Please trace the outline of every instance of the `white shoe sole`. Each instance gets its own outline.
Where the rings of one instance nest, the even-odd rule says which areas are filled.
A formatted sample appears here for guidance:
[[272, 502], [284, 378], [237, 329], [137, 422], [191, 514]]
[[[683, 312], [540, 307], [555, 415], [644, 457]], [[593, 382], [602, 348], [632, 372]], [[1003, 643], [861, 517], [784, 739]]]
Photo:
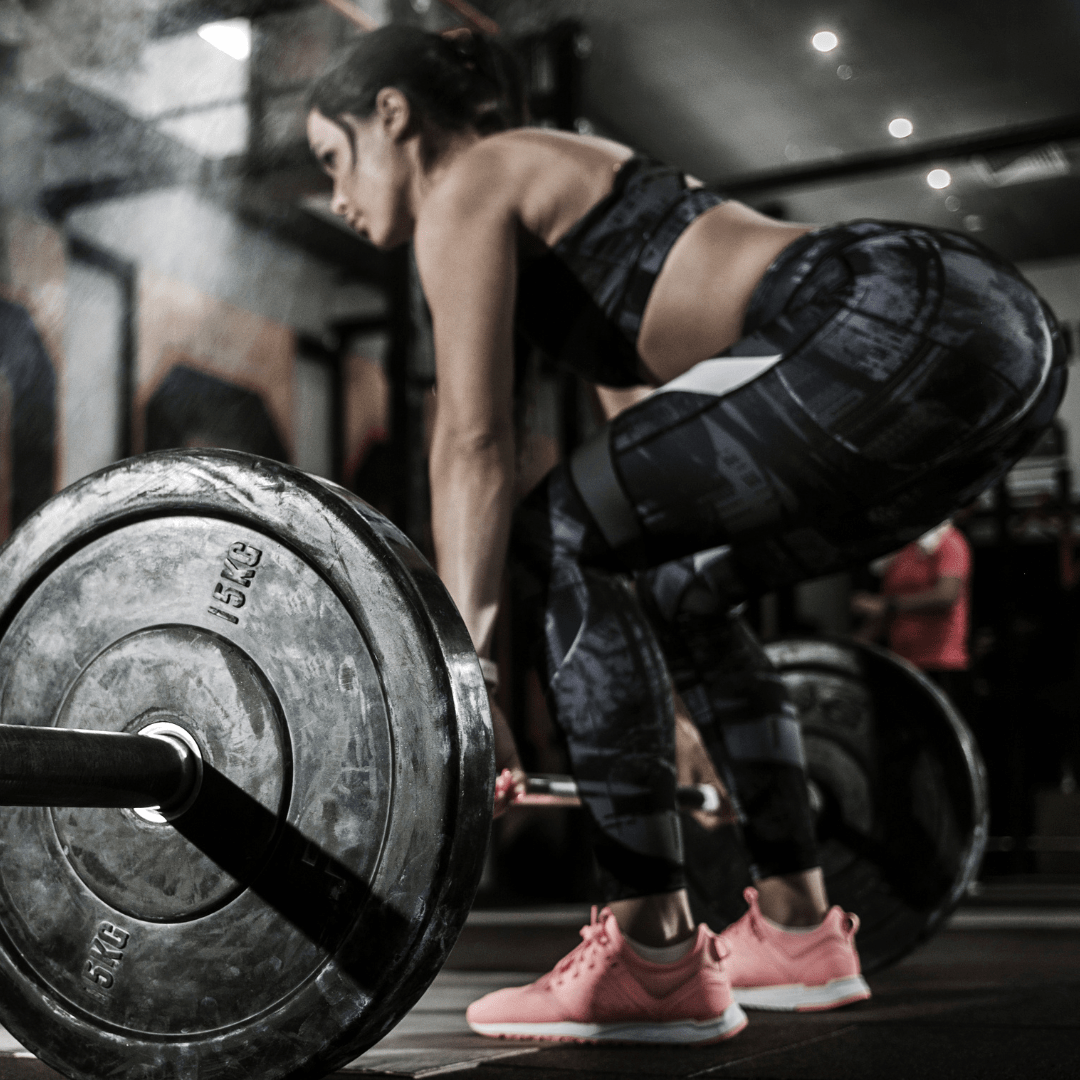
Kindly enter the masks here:
[[732, 987], [732, 994], [738, 1004], [751, 1009], [786, 1011], [808, 1011], [828, 1009], [870, 998], [871, 992], [862, 975], [834, 979], [821, 985], [790, 984], [756, 987]]
[[470, 1028], [479, 1034], [491, 1037], [525, 1039], [666, 1044], [682, 1045], [716, 1042], [734, 1036], [747, 1025], [747, 1017], [738, 1004], [733, 1002], [718, 1018], [706, 1021], [685, 1020], [660, 1023], [626, 1022], [622, 1023], [594, 1024], [567, 1021], [547, 1023], [469, 1023]]

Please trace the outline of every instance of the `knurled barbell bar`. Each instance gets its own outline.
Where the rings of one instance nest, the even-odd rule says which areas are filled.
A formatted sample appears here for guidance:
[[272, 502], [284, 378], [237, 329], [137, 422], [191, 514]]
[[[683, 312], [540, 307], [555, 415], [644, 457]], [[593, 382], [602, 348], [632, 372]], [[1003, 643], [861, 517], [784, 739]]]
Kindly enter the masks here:
[[[69, 487], [33, 514], [0, 552], [0, 806], [0, 863], [0, 1018], [20, 1041], [63, 1074], [81, 1080], [110, 1075], [179, 1078], [214, 1071], [269, 1080], [324, 1075], [375, 1043], [411, 1007], [437, 973], [463, 925], [479, 880], [493, 795], [491, 728], [483, 679], [462, 621], [432, 568], [396, 528], [348, 492], [272, 461], [201, 449], [132, 458]], [[883, 731], [872, 702], [862, 712], [826, 707], [858, 691], [877, 653], [842, 654], [846, 692], [822, 657], [782, 668], [811, 720], [829, 712], [837, 730], [806, 727], [812, 781], [821, 788], [822, 818], [859, 858], [837, 857], [838, 885], [860, 859], [884, 867], [877, 877], [862, 875], [861, 903], [900, 888], [912, 830], [945, 831], [953, 860], [907, 909], [933, 915], [954, 899], [978, 844], [970, 782], [940, 777], [965, 756], [946, 753], [960, 730], [933, 720], [923, 686], [903, 700], [923, 719], [903, 722], [900, 741]], [[896, 780], [898, 792], [878, 817], [863, 804], [880, 796], [852, 777], [851, 760], [876, 781]], [[569, 778], [533, 778], [533, 799], [574, 799]], [[712, 808], [719, 796], [698, 786], [681, 793], [686, 807]], [[879, 748], [899, 745], [910, 768], [890, 775]], [[726, 897], [705, 887], [697, 897], [715, 921]], [[930, 797], [907, 807], [914, 774]], [[815, 769], [814, 737], [826, 767]]]
[[201, 778], [201, 758], [178, 725], [167, 727], [161, 723], [150, 723], [136, 735], [113, 732], [95, 732], [0, 724], [0, 806], [152, 807], [168, 819], [192, 804]]
[[[511, 807], [522, 806], [576, 807], [581, 805], [581, 796], [576, 782], [571, 776], [534, 774], [526, 777], [526, 792], [511, 803]], [[695, 810], [711, 813], [719, 812], [723, 805], [723, 794], [713, 784], [688, 784], [677, 786], [676, 793], [677, 806], [684, 810]]]
[[[201, 755], [184, 728], [161, 722], [149, 724], [134, 734], [82, 731], [0, 724], [0, 806], [151, 808], [167, 820], [177, 816], [194, 803], [201, 781]], [[527, 777], [526, 792], [512, 805], [567, 807], [582, 805], [577, 783], [570, 776], [534, 775]], [[676, 795], [679, 808], [716, 812], [721, 808], [721, 794], [713, 784], [679, 785]], [[156, 741], [147, 744], [139, 736], [149, 736]]]

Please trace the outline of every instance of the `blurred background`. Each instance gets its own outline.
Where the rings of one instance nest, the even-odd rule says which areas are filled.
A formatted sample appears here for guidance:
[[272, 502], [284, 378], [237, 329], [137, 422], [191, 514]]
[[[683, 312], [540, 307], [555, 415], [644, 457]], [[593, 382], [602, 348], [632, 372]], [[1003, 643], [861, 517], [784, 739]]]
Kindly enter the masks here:
[[[306, 85], [366, 23], [408, 22], [440, 30], [463, 24], [453, 5], [435, 0], [0, 0], [0, 536], [5, 536], [54, 490], [131, 453], [180, 446], [225, 446], [285, 460], [356, 490], [429, 551], [426, 438], [434, 370], [426, 308], [409, 251], [378, 252], [330, 215], [328, 185], [305, 148], [303, 100]], [[862, 217], [908, 220], [961, 230], [1018, 263], [1058, 314], [1070, 345], [1080, 330], [1080, 4], [1075, 0], [822, 0], [476, 0], [520, 58], [534, 124], [607, 135], [687, 171], [775, 217], [823, 224]], [[972, 668], [963, 706], [988, 762], [993, 812], [984, 881], [1080, 886], [1080, 602], [1074, 517], [1080, 486], [1080, 384], [1075, 381], [1044, 443], [959, 521], [973, 548]], [[500, 899], [577, 900], [588, 893], [589, 863], [571, 812], [507, 820], [484, 888]], [[517, 355], [521, 488], [525, 490], [600, 423], [592, 390], [523, 347]], [[871, 580], [856, 571], [765, 597], [749, 613], [763, 637], [850, 632], [849, 595]], [[499, 636], [503, 703], [514, 718], [530, 769], [563, 772], [566, 764], [507, 605]]]

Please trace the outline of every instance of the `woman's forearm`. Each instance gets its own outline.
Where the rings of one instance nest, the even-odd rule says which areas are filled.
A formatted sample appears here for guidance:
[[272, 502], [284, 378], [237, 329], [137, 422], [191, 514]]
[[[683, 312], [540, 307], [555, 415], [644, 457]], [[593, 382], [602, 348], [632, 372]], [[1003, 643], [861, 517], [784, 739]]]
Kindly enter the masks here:
[[432, 524], [437, 570], [462, 615], [479, 655], [490, 655], [492, 636], [497, 613], [511, 519], [514, 473], [514, 449], [512, 433], [508, 432], [477, 438], [465, 438], [437, 431], [432, 445], [429, 471], [432, 495]]

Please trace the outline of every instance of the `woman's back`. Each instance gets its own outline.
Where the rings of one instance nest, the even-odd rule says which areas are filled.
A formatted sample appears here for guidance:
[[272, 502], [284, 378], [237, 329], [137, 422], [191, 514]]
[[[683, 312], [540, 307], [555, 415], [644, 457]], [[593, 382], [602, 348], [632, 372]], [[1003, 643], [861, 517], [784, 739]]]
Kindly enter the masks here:
[[[640, 317], [630, 321], [641, 328], [634, 344], [645, 366], [637, 372], [638, 381], [662, 383], [686, 370], [696, 362], [718, 354], [738, 338], [751, 293], [764, 271], [782, 249], [808, 227], [778, 223], [736, 203], [722, 203], [673, 170], [660, 170], [678, 180], [679, 191], [668, 198], [696, 201], [696, 207], [683, 213], [688, 222], [665, 251]], [[453, 225], [440, 216], [511, 214], [518, 227], [520, 260], [525, 265], [553, 251], [567, 259], [559, 243], [595, 208], [608, 199], [625, 164], [634, 158], [631, 149], [606, 139], [535, 129], [517, 129], [480, 139], [454, 158], [426, 201], [417, 223], [419, 243], [428, 234]], [[656, 223], [635, 221], [635, 208], [614, 201], [603, 209], [626, 229], [651, 228]], [[454, 273], [453, 266], [434, 267], [435, 273]]]

